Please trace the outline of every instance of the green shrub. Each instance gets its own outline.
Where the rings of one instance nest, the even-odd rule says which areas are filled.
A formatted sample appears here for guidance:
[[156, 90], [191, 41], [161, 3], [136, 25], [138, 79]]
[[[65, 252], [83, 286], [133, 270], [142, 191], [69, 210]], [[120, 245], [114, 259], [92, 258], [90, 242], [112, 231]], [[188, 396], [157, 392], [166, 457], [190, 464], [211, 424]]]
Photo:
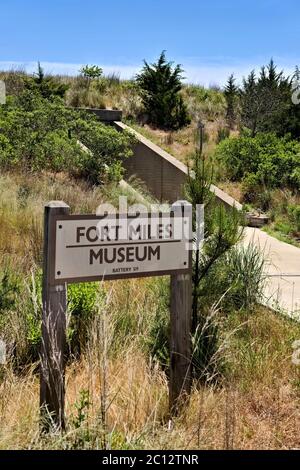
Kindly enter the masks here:
[[122, 160], [132, 155], [132, 151], [131, 146], [135, 141], [133, 134], [129, 132], [119, 132], [114, 128], [109, 126], [101, 125], [97, 122], [93, 120], [88, 120], [79, 119], [76, 123], [75, 133], [83, 144], [89, 149], [91, 153], [86, 152], [81, 161], [77, 163], [80, 173], [94, 183], [98, 182], [107, 175], [112, 178], [118, 181], [122, 176], [123, 172], [122, 165]]
[[292, 233], [293, 229], [292, 223], [282, 218], [278, 218], [280, 219], [277, 219], [274, 225], [275, 232], [276, 231], [280, 232], [285, 235], [289, 235]]
[[272, 204], [272, 194], [270, 190], [268, 189], [267, 189], [260, 191], [258, 194], [258, 204], [261, 210], [263, 211], [267, 211], [271, 208]]
[[[114, 128], [100, 124], [95, 117], [83, 112], [75, 111], [65, 108], [62, 101], [57, 97], [50, 101], [35, 90], [26, 90], [17, 96], [8, 97], [7, 104], [0, 107], [0, 126], [1, 130], [0, 143], [0, 167], [7, 169], [17, 168], [30, 171], [48, 170], [58, 172], [63, 171], [87, 178], [93, 183], [101, 183], [108, 173], [111, 178], [120, 178], [122, 171], [122, 159], [132, 155], [131, 146], [134, 142], [133, 136], [128, 132], [120, 133]], [[80, 139], [92, 152], [86, 152], [79, 143]]]
[[10, 143], [9, 139], [5, 136], [2, 134], [0, 134], [0, 165], [3, 169], [4, 168], [8, 167], [13, 157], [13, 147]]
[[240, 123], [243, 129], [245, 127], [250, 131], [252, 138], [259, 133], [273, 133], [279, 136], [283, 136], [289, 133], [295, 138], [299, 138], [299, 107], [294, 104], [292, 100], [294, 80], [299, 82], [299, 70], [297, 67], [294, 76], [285, 76], [283, 72], [278, 70], [272, 58], [268, 65], [261, 68], [257, 75], [254, 69], [250, 73], [242, 82], [242, 86], [239, 91], [239, 105], [235, 108], [240, 111]]
[[32, 76], [23, 76], [25, 90], [26, 89], [38, 92], [42, 97], [51, 100], [57, 97], [63, 98], [68, 88], [68, 85], [61, 83], [55, 78], [51, 76], [44, 73], [45, 72], [38, 61], [38, 67], [37, 72]]
[[[41, 340], [42, 310], [42, 273], [41, 269], [25, 277], [14, 272], [13, 268], [7, 267], [0, 275], [0, 332], [5, 331], [9, 343], [14, 345], [14, 360], [19, 367], [26, 363], [34, 362], [39, 359], [39, 355]], [[69, 319], [67, 333], [70, 353], [76, 355], [80, 354], [85, 347], [89, 337], [89, 332], [92, 326], [95, 316], [98, 312], [98, 304], [99, 296], [105, 296], [104, 291], [100, 290], [99, 283], [68, 284], [68, 305]]]
[[27, 361], [30, 357], [33, 362], [39, 359], [41, 337], [42, 315], [42, 272], [38, 271], [35, 275], [33, 273], [29, 279], [25, 279], [25, 283], [24, 300], [20, 306], [22, 309], [24, 318], [27, 346], [28, 349], [27, 354]]
[[68, 309], [70, 313], [70, 320], [68, 330], [68, 337], [71, 353], [78, 355], [84, 348], [88, 340], [89, 330], [96, 315], [98, 310], [97, 305], [97, 300], [99, 295], [104, 295], [104, 293], [100, 291], [99, 283], [82, 283], [78, 284], [70, 284], [68, 287]]
[[273, 134], [259, 134], [253, 138], [247, 136], [237, 137], [226, 139], [219, 144], [216, 150], [216, 157], [220, 163], [224, 166], [227, 177], [234, 181], [245, 181], [246, 184], [253, 183], [263, 185], [269, 188], [284, 187], [289, 187], [296, 190], [299, 189], [296, 175], [299, 170], [300, 164], [300, 142], [292, 140], [288, 136], [281, 138], [277, 137]]
[[36, 276], [26, 277], [20, 273], [16, 272], [13, 267], [8, 266], [0, 276], [0, 333], [4, 334], [11, 349], [13, 362], [14, 366], [19, 367], [28, 363], [37, 361], [39, 357], [39, 350], [41, 335], [42, 303], [41, 300], [41, 276], [39, 272]]
[[218, 129], [217, 136], [217, 143], [219, 143], [224, 140], [230, 136], [230, 129], [227, 127], [222, 127]]
[[9, 265], [4, 267], [3, 272], [0, 272], [0, 315], [2, 315], [6, 312], [15, 307], [19, 295], [21, 290], [21, 285], [20, 278], [13, 270]]
[[295, 188], [300, 188], [300, 167], [298, 166], [299, 167], [295, 168], [291, 175], [291, 179], [293, 186], [297, 187]]
[[99, 67], [96, 65], [86, 65], [82, 67], [81, 66], [80, 72], [85, 78], [92, 79], [96, 79], [101, 77], [103, 72], [103, 70]]
[[297, 231], [300, 231], [300, 205], [289, 205], [288, 208], [288, 213], [291, 217], [291, 218], [295, 225]]
[[74, 406], [76, 410], [76, 415], [72, 417], [72, 424], [75, 429], [78, 429], [83, 426], [86, 421], [88, 417], [88, 415], [89, 409], [92, 403], [91, 403], [89, 391], [88, 389], [81, 389], [79, 393], [79, 397], [74, 404]]
[[146, 349], [151, 358], [158, 362], [162, 367], [162, 368], [167, 370], [169, 365], [169, 344], [170, 322], [169, 301], [170, 294], [169, 281], [161, 278], [153, 283], [150, 288], [155, 296], [156, 302], [154, 311], [149, 319], [149, 325], [147, 335], [145, 339]]

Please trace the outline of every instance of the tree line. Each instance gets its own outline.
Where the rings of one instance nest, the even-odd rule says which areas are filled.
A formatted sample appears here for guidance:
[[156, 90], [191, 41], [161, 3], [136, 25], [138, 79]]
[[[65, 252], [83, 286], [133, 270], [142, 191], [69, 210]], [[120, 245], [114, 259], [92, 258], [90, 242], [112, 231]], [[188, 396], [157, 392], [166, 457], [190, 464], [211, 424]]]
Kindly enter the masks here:
[[271, 132], [279, 136], [290, 134], [292, 138], [300, 138], [300, 108], [294, 104], [292, 97], [295, 87], [300, 86], [300, 72], [297, 66], [295, 72], [292, 76], [285, 76], [283, 71], [278, 71], [272, 58], [270, 62], [267, 66], [263, 66], [258, 74], [253, 70], [249, 74], [242, 82], [240, 86], [237, 85], [233, 73], [229, 78], [226, 84], [224, 92], [226, 98], [227, 106], [226, 119], [229, 129], [233, 129], [237, 126], [242, 129], [248, 129], [251, 137], [255, 137], [259, 132]]

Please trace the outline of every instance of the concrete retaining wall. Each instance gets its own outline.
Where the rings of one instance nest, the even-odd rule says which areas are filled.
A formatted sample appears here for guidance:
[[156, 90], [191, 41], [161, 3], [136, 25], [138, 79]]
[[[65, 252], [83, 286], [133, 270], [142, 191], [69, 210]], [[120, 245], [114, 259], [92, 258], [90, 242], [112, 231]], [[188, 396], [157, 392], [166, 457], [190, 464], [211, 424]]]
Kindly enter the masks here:
[[114, 121], [121, 121], [122, 119], [122, 111], [120, 110], [101, 109], [87, 108], [82, 108], [78, 107], [80, 108], [71, 108], [77, 110], [82, 110], [96, 115], [100, 121], [104, 122], [105, 123], [114, 123]]
[[176, 201], [182, 197], [182, 187], [186, 179], [187, 171], [186, 166], [153, 143], [121, 122], [115, 122], [116, 128], [121, 131], [127, 129], [134, 132], [137, 138], [138, 142], [135, 146], [133, 156], [124, 161], [124, 166], [126, 170], [126, 176], [136, 176], [144, 182], [151, 193], [160, 201]]
[[[136, 176], [144, 182], [151, 193], [161, 202], [169, 201], [173, 202], [184, 197], [183, 185], [186, 181], [188, 172], [187, 166], [163, 150], [158, 146], [122, 122], [119, 121], [114, 123], [115, 127], [120, 131], [127, 129], [135, 133], [138, 142], [135, 147], [133, 156], [124, 161], [124, 166], [126, 170], [126, 177]], [[216, 195], [217, 199], [227, 207], [236, 207], [236, 209], [241, 210], [243, 205], [212, 184], [211, 189]]]
[[[86, 108], [75, 108], [78, 109], [83, 109], [88, 112], [94, 113], [100, 121], [109, 124], [113, 124], [119, 132], [127, 129], [135, 134], [138, 142], [135, 146], [133, 156], [123, 162], [126, 172], [125, 179], [134, 176], [143, 181], [150, 192], [161, 202], [173, 202], [184, 197], [183, 185], [186, 181], [188, 173], [188, 167], [145, 137], [128, 126], [121, 122], [122, 116], [122, 111], [118, 110], [113, 110]], [[238, 210], [242, 210], [242, 205], [237, 201], [216, 186], [212, 185], [210, 190], [215, 193], [218, 201], [228, 207], [234, 207]]]

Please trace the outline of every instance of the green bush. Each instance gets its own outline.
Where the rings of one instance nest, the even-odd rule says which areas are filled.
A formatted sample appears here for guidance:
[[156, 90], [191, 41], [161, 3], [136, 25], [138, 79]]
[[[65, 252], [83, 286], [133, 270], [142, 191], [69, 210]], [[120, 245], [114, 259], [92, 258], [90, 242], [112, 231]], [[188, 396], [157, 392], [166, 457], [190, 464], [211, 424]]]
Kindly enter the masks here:
[[20, 293], [20, 280], [18, 275], [14, 272], [10, 266], [6, 266], [1, 273], [0, 271], [0, 315], [2, 315], [6, 312], [11, 309], [16, 305], [18, 297]]
[[223, 369], [223, 361], [219, 354], [220, 340], [220, 329], [221, 319], [218, 314], [218, 310], [212, 306], [210, 310], [205, 317], [203, 316], [200, 318], [195, 331], [192, 335], [192, 364], [195, 378], [201, 382], [206, 382], [215, 381], [222, 375]]
[[162, 368], [168, 370], [170, 353], [169, 352], [170, 315], [169, 309], [170, 297], [169, 279], [160, 279], [155, 281], [151, 284], [150, 288], [156, 299], [155, 310], [149, 318], [149, 326], [147, 335], [145, 339], [146, 349], [149, 356], [160, 364]]
[[41, 338], [42, 314], [42, 272], [38, 271], [35, 275], [32, 274], [30, 278], [25, 280], [24, 298], [19, 307], [22, 311], [24, 319], [24, 324], [26, 335], [27, 350], [26, 353], [27, 362], [30, 357], [32, 361], [37, 361], [39, 358]]
[[90, 153], [85, 152], [81, 160], [77, 165], [82, 175], [90, 180], [94, 183], [98, 182], [106, 176], [116, 180], [120, 180], [123, 174], [122, 159], [129, 157], [132, 153], [131, 146], [135, 141], [133, 134], [126, 132], [119, 132], [114, 128], [109, 126], [101, 125], [94, 120], [81, 119], [76, 121], [75, 126], [75, 134], [80, 140], [90, 151]]
[[300, 167], [298, 167], [292, 172], [291, 177], [292, 183], [294, 187], [300, 188]]
[[288, 213], [290, 216], [292, 220], [295, 225], [297, 231], [300, 231], [300, 205], [289, 205], [288, 208]]
[[81, 67], [80, 72], [85, 78], [92, 79], [97, 79], [101, 77], [103, 72], [103, 70], [99, 67], [96, 65], [86, 65]]
[[[41, 338], [42, 312], [42, 274], [40, 270], [27, 276], [16, 273], [11, 266], [7, 266], [0, 274], [0, 336], [4, 333], [9, 344], [13, 345], [14, 355], [14, 363], [19, 367], [24, 364], [37, 361], [39, 357]], [[106, 294], [100, 290], [99, 283], [68, 284], [68, 307], [69, 317], [67, 335], [70, 354], [79, 355], [85, 347], [89, 338], [89, 334], [94, 319], [98, 312], [98, 300]]]
[[[133, 137], [129, 132], [120, 133], [113, 128], [99, 123], [94, 116], [86, 113], [67, 109], [60, 98], [55, 97], [51, 100], [46, 99], [36, 90], [25, 90], [19, 96], [8, 97], [7, 104], [0, 107], [0, 167], [7, 169], [17, 168], [29, 171], [37, 171], [46, 170], [58, 172], [62, 171], [87, 178], [93, 183], [101, 183], [107, 174], [115, 178], [120, 178], [122, 170], [121, 160], [131, 155], [131, 146], [134, 141]], [[79, 143], [80, 139], [92, 152], [86, 152]]]
[[246, 174], [248, 175], [243, 178], [242, 184], [242, 187], [243, 201], [247, 203], [253, 203], [257, 200], [258, 196], [261, 192], [262, 188], [258, 175], [254, 174], [255, 173]]
[[224, 140], [230, 136], [230, 129], [227, 127], [222, 127], [218, 129], [217, 136], [217, 143], [219, 143]]
[[289, 187], [296, 190], [300, 188], [297, 176], [300, 166], [300, 142], [293, 140], [288, 136], [280, 138], [272, 134], [259, 134], [253, 138], [246, 136], [229, 138], [221, 142], [216, 149], [216, 159], [224, 166], [226, 176], [235, 181], [245, 181], [246, 184], [254, 184], [263, 185], [268, 188], [285, 187]]
[[1, 133], [0, 136], [0, 166], [4, 169], [13, 158], [13, 147], [10, 143], [9, 139], [3, 135]]
[[38, 68], [36, 73], [32, 76], [23, 76], [24, 88], [40, 94], [44, 98], [51, 100], [57, 97], [63, 98], [68, 88], [68, 85], [61, 83], [55, 78], [49, 75], [45, 74], [43, 69], [38, 62]]
[[68, 309], [70, 313], [70, 320], [68, 330], [68, 337], [71, 353], [78, 355], [84, 348], [88, 340], [89, 329], [98, 310], [97, 305], [97, 300], [100, 293], [99, 283], [82, 283], [78, 284], [70, 284], [68, 287]]

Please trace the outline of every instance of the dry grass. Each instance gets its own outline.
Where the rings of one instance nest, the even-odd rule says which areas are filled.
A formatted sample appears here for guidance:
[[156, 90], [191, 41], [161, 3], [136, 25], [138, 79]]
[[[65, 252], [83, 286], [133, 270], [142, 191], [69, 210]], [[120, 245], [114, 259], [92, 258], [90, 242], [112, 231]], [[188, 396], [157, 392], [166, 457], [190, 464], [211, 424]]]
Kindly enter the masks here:
[[24, 266], [27, 271], [33, 260], [39, 262], [42, 246], [43, 213], [45, 204], [52, 200], [60, 200], [66, 202], [70, 207], [72, 213], [95, 213], [99, 204], [108, 201], [117, 205], [119, 195], [129, 195], [129, 204], [133, 201], [134, 193], [127, 194], [125, 190], [113, 184], [102, 187], [92, 187], [82, 180], [71, 179], [68, 175], [62, 173], [58, 174], [45, 173], [36, 175], [35, 174], [1, 173], [0, 179], [0, 267], [4, 259], [13, 259], [14, 264]]
[[37, 176], [16, 174], [12, 175], [6, 174], [0, 176], [0, 228], [1, 232], [0, 245], [0, 257], [13, 259], [14, 264], [21, 265], [26, 269], [35, 261], [39, 261], [42, 247], [43, 208], [45, 203], [51, 200], [63, 200], [70, 204], [73, 211], [94, 211], [97, 206], [104, 198], [98, 190], [88, 190], [88, 186], [84, 183], [72, 181], [64, 175], [41, 175]]
[[[137, 131], [175, 157], [184, 163], [189, 163], [192, 155], [195, 151], [195, 147], [196, 123], [194, 122], [188, 126], [177, 131], [165, 131], [153, 128], [148, 125], [139, 125], [130, 121], [127, 123]], [[205, 155], [212, 156], [217, 143], [217, 130], [219, 126], [219, 122], [208, 122], [206, 128], [206, 135], [203, 150]]]
[[222, 181], [218, 182], [218, 187], [224, 191], [236, 200], [241, 203], [243, 202], [243, 196], [242, 192], [241, 183], [239, 182], [233, 182], [226, 180], [228, 181]]
[[[69, 363], [66, 380], [67, 388], [66, 407], [68, 427], [65, 435], [39, 436], [39, 381], [34, 364], [17, 371], [10, 360], [6, 366], [0, 366], [0, 449], [74, 448], [157, 449], [279, 449], [300, 448], [299, 432], [300, 418], [300, 369], [291, 362], [293, 341], [300, 338], [300, 325], [262, 308], [250, 313], [234, 312], [220, 320], [221, 338], [225, 345], [221, 380], [217, 383], [194, 386], [190, 402], [179, 417], [169, 422], [168, 407], [168, 386], [166, 374], [156, 362], [150, 359], [146, 345], [156, 313], [161, 309], [161, 286], [167, 282], [162, 279], [138, 279], [108, 283], [101, 287], [106, 294], [99, 301], [99, 313], [89, 327], [89, 341], [80, 359]], [[50, 199], [62, 199], [71, 205], [74, 212], [92, 211], [106, 196], [100, 188], [92, 189], [84, 183], [68, 179], [65, 175], [42, 175], [36, 176], [6, 174], [0, 177], [1, 270], [7, 261], [27, 275], [36, 256], [34, 250], [41, 242], [40, 228], [32, 231], [32, 219], [41, 227], [43, 204]], [[24, 336], [22, 321], [12, 312], [12, 325], [20, 342]], [[84, 392], [88, 398], [87, 404], [82, 398]], [[82, 418], [78, 418], [78, 409], [82, 411]]]
[[[260, 309], [245, 321], [245, 317], [234, 314], [224, 322], [224, 331], [230, 331], [239, 327], [227, 346], [227, 370], [219, 384], [195, 386], [188, 406], [178, 418], [169, 422], [167, 378], [158, 365], [150, 361], [141, 347], [140, 338], [147, 333], [142, 327], [137, 334], [129, 335], [129, 341], [115, 349], [114, 340], [118, 316], [124, 314], [120, 305], [122, 293], [128, 290], [131, 298], [138, 295], [130, 314], [135, 311], [137, 317], [144, 316], [135, 308], [145, 301], [151, 281], [126, 281], [123, 289], [111, 288], [111, 284], [106, 285], [110, 300], [100, 307], [102, 313], [91, 328], [89, 346], [80, 361], [71, 363], [67, 370], [67, 408], [68, 426], [66, 434], [61, 436], [40, 437], [38, 433], [38, 379], [32, 368], [17, 376], [8, 368], [4, 372], [1, 384], [0, 410], [1, 414], [0, 449], [57, 448], [174, 449], [287, 449], [300, 447], [298, 430], [300, 423], [300, 369], [291, 363], [292, 341], [300, 335], [300, 326], [275, 315], [264, 309]], [[80, 425], [75, 425], [81, 391], [88, 391], [89, 404], [84, 410], [86, 414]]]

